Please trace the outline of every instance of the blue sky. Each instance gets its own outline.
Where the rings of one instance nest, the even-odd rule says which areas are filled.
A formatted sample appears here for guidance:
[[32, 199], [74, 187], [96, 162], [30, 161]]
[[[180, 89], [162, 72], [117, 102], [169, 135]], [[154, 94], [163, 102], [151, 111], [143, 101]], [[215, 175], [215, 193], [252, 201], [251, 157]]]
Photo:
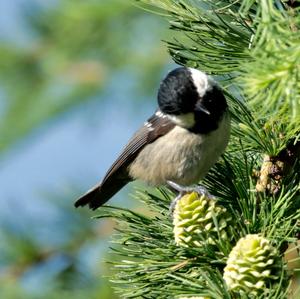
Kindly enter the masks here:
[[[135, 77], [125, 71], [109, 79], [110, 84], [106, 88], [104, 93], [74, 109], [71, 113], [49, 123], [42, 129], [17, 144], [1, 161], [0, 178], [1, 183], [0, 194], [0, 200], [4, 201], [3, 206], [7, 206], [10, 210], [12, 206], [19, 205], [30, 213], [38, 207], [39, 198], [44, 191], [62, 191], [70, 185], [74, 184], [84, 191], [96, 183], [103, 175], [132, 134], [156, 108], [155, 91], [153, 91], [153, 99], [146, 101], [129, 101], [134, 97]], [[29, 4], [28, 0], [7, 0], [0, 2], [0, 35], [2, 39], [19, 44], [26, 44], [33, 38], [28, 32], [22, 18], [22, 9]], [[49, 1], [30, 1], [34, 2], [49, 3]]]
[[[65, 231], [60, 229], [64, 219], [63, 211], [57, 209], [46, 200], [48, 194], [61, 195], [65, 200], [69, 195], [69, 203], [73, 204], [77, 196], [98, 182], [131, 136], [156, 108], [156, 89], [143, 101], [136, 101], [137, 88], [141, 83], [129, 66], [120, 72], [115, 74], [107, 80], [108, 84], [103, 92], [89, 101], [85, 102], [66, 114], [51, 121], [38, 130], [15, 145], [0, 161], [0, 198], [1, 208], [0, 213], [1, 221], [5, 219], [5, 226], [8, 223], [16, 229], [33, 235], [40, 243], [50, 247], [60, 243], [65, 237]], [[33, 0], [1, 0], [0, 5], [0, 40], [14, 43], [19, 46], [25, 46], [35, 38], [26, 28], [26, 24], [22, 18], [22, 10], [32, 3], [41, 3], [45, 5], [51, 5], [57, 1]], [[58, 255], [45, 264], [34, 268], [25, 273], [22, 283], [30, 291], [38, 290], [37, 286], [42, 285], [64, 266], [65, 260]], [[85, 266], [92, 268], [101, 262], [99, 258], [100, 250], [106, 251], [108, 245], [102, 239], [99, 243], [83, 248], [85, 254], [80, 257]], [[134, 204], [128, 197], [128, 188], [111, 200], [116, 203], [126, 200], [126, 204]], [[155, 42], [160, 43], [160, 36]], [[77, 213], [74, 207], [74, 216]], [[2, 95], [0, 90], [0, 101]]]

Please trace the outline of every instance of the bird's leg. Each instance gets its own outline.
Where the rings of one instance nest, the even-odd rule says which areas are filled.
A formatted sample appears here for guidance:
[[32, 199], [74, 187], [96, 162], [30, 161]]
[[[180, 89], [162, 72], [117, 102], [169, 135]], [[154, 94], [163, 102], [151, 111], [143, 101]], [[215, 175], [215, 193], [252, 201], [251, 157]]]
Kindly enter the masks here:
[[169, 210], [172, 216], [177, 202], [181, 197], [188, 193], [196, 192], [197, 193], [201, 195], [204, 195], [208, 197], [213, 197], [208, 191], [205, 187], [199, 185], [193, 186], [182, 186], [174, 182], [168, 180], [167, 183], [172, 190], [179, 192], [179, 193], [176, 197], [171, 203]]
[[171, 181], [167, 181], [167, 183], [171, 188], [172, 189], [180, 193], [181, 197], [182, 196], [188, 193], [195, 192], [196, 192], [202, 195], [211, 196], [207, 189], [204, 187], [199, 185], [193, 186], [182, 186], [176, 183]]

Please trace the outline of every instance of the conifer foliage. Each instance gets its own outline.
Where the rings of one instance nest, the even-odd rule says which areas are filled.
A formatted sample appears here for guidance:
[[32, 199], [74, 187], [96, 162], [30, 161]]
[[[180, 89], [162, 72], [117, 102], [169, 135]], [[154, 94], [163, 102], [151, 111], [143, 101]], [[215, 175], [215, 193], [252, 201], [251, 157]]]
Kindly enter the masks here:
[[231, 298], [292, 298], [291, 283], [294, 273], [288, 266], [284, 254], [290, 244], [296, 244], [299, 233], [300, 205], [300, 66], [300, 7], [295, 1], [264, 0], [222, 0], [218, 1], [200, 0], [140, 0], [135, 3], [142, 8], [156, 13], [168, 21], [170, 29], [170, 36], [166, 43], [171, 56], [178, 64], [197, 68], [213, 76], [222, 85], [230, 107], [232, 118], [232, 130], [230, 143], [225, 153], [202, 182], [212, 196], [205, 197], [190, 193], [180, 199], [171, 217], [169, 207], [175, 196], [169, 189], [161, 188], [150, 192], [143, 190], [136, 192], [135, 197], [147, 206], [147, 212], [139, 213], [128, 209], [108, 206], [99, 209], [97, 218], [114, 217], [117, 221], [117, 232], [113, 240], [113, 251], [119, 258], [112, 263], [114, 274], [111, 280], [122, 298], [208, 298], [212, 299]]

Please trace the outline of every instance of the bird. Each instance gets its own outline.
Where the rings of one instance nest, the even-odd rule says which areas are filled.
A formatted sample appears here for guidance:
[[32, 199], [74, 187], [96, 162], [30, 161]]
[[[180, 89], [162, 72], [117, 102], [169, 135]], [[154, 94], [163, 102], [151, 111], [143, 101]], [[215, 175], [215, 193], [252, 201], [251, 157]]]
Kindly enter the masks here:
[[158, 108], [155, 112], [131, 138], [118, 157], [108, 170], [102, 181], [88, 191], [75, 202], [75, 207], [88, 205], [93, 211], [104, 204], [129, 182], [139, 179], [154, 187], [168, 184], [175, 189], [196, 184], [203, 178], [225, 150], [229, 141], [230, 133], [230, 116], [228, 104], [221, 88], [214, 79], [198, 69], [183, 66], [176, 68], [169, 72], [161, 82], [157, 94]]

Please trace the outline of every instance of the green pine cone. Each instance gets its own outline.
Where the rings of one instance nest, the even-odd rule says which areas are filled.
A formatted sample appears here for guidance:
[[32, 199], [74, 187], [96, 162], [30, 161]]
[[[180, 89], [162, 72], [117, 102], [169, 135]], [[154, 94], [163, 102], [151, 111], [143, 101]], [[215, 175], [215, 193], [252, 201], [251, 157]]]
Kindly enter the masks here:
[[236, 245], [230, 253], [227, 261], [227, 265], [224, 269], [224, 273], [223, 277], [229, 289], [237, 292], [255, 296], [260, 294], [267, 290], [267, 285], [280, 278], [277, 276], [278, 268], [281, 267], [280, 262], [279, 254], [276, 248], [272, 247], [269, 240], [256, 234], [251, 235], [248, 235], [238, 241]]
[[231, 221], [231, 217], [227, 212], [226, 208], [218, 204], [216, 200], [211, 197], [200, 195], [196, 192], [193, 192], [185, 195], [177, 201], [174, 211], [173, 218], [174, 230], [173, 228], [176, 245], [190, 247], [201, 247], [204, 243], [215, 244], [215, 240], [220, 239], [228, 239], [227, 230], [228, 226]]

